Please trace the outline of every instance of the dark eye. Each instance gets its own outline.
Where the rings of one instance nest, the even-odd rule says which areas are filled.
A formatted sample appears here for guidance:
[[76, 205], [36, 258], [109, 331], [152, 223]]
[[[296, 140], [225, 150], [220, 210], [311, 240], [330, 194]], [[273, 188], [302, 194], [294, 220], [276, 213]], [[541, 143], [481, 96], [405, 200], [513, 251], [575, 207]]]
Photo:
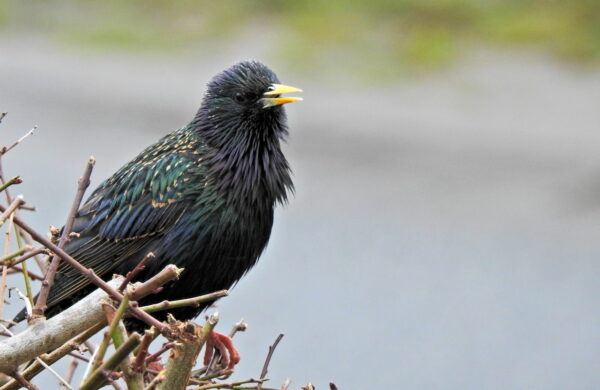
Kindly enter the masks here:
[[239, 92], [237, 92], [234, 97], [235, 99], [238, 103], [242, 103], [246, 101], [246, 96], [243, 94]]

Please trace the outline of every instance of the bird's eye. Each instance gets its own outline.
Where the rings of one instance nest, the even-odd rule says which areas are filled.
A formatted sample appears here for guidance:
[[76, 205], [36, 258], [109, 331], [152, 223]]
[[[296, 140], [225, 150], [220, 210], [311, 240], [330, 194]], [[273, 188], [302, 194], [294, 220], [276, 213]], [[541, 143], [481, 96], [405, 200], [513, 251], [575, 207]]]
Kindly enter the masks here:
[[245, 102], [246, 98], [243, 93], [237, 92], [235, 95], [235, 99], [238, 103], [242, 103]]

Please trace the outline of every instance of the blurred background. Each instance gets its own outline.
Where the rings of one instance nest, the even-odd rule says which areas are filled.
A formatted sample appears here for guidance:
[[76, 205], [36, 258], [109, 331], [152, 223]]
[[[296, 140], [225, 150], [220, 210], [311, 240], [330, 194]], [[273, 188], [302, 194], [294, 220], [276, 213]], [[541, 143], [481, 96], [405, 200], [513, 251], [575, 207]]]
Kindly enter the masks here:
[[[279, 209], [269, 247], [256, 267], [218, 306], [223, 332], [243, 316], [251, 329], [235, 338], [243, 358], [233, 378], [242, 379], [259, 375], [268, 347], [280, 331], [286, 335], [275, 354], [268, 374], [276, 388], [289, 376], [296, 387], [311, 380], [320, 390], [334, 380], [340, 389], [592, 389], [600, 387], [600, 152], [600, 1], [501, 0], [235, 1], [33, 1], [0, 1], [0, 111], [9, 111], [0, 128], [1, 144], [9, 144], [37, 124], [39, 131], [3, 159], [6, 176], [21, 175], [25, 181], [18, 189], [39, 212], [25, 215], [37, 229], [63, 225], [80, 175], [89, 155], [97, 157], [92, 186], [96, 185], [160, 136], [185, 124], [194, 116], [209, 78], [238, 60], [252, 58], [268, 63], [284, 83], [304, 88], [304, 102], [287, 107], [291, 131], [286, 153], [295, 172], [296, 194], [287, 207]], [[55, 379], [46, 375], [36, 383], [54, 389]], [[12, 298], [9, 315], [21, 308], [18, 300]]]

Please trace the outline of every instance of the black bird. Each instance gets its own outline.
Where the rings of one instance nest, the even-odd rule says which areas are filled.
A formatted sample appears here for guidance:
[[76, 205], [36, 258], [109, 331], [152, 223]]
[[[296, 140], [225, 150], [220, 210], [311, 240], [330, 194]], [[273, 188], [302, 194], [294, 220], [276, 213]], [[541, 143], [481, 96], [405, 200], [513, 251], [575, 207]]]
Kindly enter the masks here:
[[[280, 97], [284, 93], [302, 91], [297, 88], [281, 85], [275, 74], [259, 61], [245, 61], [236, 64], [213, 78], [209, 83], [200, 108], [190, 124], [165, 136], [156, 143], [148, 147], [99, 186], [80, 209], [75, 220], [73, 231], [80, 234], [65, 247], [70, 255], [105, 279], [109, 279], [114, 274], [126, 274], [150, 251], [156, 256], [135, 279], [144, 280], [155, 274], [167, 264], [174, 264], [185, 269], [178, 280], [139, 302], [145, 304], [191, 297], [231, 287], [255, 264], [268, 242], [273, 222], [274, 206], [286, 202], [289, 193], [293, 191], [290, 168], [280, 146], [288, 134], [283, 104], [302, 100], [295, 97]], [[63, 262], [59, 268], [47, 302], [47, 316], [55, 315], [96, 288], [86, 278]], [[180, 320], [192, 319], [206, 308], [207, 304], [199, 307], [186, 307], [155, 313], [156, 317], [163, 321], [169, 312]], [[148, 326], [132, 318], [126, 325], [131, 330], [140, 330]], [[23, 312], [16, 320], [24, 319]]]

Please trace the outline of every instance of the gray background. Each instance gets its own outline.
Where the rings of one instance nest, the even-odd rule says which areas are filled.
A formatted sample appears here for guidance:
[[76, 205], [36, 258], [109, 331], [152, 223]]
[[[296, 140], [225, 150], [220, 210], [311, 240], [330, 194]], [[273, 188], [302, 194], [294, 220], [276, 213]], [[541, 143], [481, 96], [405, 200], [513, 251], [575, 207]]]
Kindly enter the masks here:
[[[285, 149], [295, 173], [296, 194], [287, 208], [279, 209], [269, 247], [256, 268], [219, 305], [222, 332], [243, 316], [250, 324], [250, 330], [236, 339], [243, 358], [233, 378], [242, 379], [259, 374], [267, 348], [280, 331], [286, 335], [275, 354], [269, 374], [277, 388], [288, 375], [296, 386], [310, 381], [323, 389], [331, 379], [342, 389], [595, 389], [600, 387], [599, 227], [600, 161], [600, 71], [566, 65], [537, 54], [476, 50], [452, 67], [424, 77], [393, 81], [386, 85], [355, 85], [292, 73], [258, 47], [241, 41], [219, 50], [206, 45], [171, 56], [66, 49], [39, 38], [4, 36], [0, 42], [0, 110], [10, 112], [0, 127], [1, 144], [8, 144], [37, 123], [40, 131], [4, 158], [7, 176], [19, 174], [26, 180], [17, 190], [40, 211], [25, 216], [38, 229], [63, 223], [87, 156], [97, 157], [92, 187], [166, 132], [186, 124], [198, 108], [206, 80], [238, 59], [257, 58], [272, 66], [284, 83], [304, 88], [304, 102], [288, 106], [291, 137]], [[47, 375], [36, 382], [52, 389], [56, 381]], [[18, 301], [12, 300], [11, 311], [17, 311]]]

